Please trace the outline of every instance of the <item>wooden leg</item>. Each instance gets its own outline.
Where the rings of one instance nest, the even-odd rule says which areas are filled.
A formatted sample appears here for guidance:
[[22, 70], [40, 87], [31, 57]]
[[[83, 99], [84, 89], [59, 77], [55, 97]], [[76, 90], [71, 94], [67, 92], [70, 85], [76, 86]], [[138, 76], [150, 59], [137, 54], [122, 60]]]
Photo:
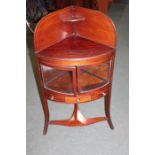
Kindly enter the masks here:
[[48, 103], [47, 99], [44, 94], [44, 88], [43, 79], [41, 71], [41, 67], [38, 61], [37, 63], [38, 71], [38, 75], [40, 87], [40, 94], [42, 102], [42, 105], [44, 110], [45, 118], [44, 129], [43, 134], [46, 135], [48, 129], [49, 121], [49, 114]]
[[111, 95], [111, 91], [110, 91], [106, 94], [105, 99], [105, 112], [107, 119], [109, 125], [111, 129], [115, 129], [114, 128], [111, 118], [110, 113], [110, 109]]
[[46, 98], [44, 98], [43, 101], [43, 105], [45, 117], [45, 121], [43, 134], [46, 135], [48, 129], [49, 121], [49, 115], [48, 102]]

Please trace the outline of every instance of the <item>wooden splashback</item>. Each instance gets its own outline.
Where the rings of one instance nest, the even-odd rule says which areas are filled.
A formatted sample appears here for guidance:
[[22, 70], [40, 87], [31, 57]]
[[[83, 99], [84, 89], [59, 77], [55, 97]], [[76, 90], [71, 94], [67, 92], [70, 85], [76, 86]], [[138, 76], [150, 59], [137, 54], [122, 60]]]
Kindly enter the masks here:
[[49, 14], [40, 20], [35, 30], [34, 37], [35, 48], [36, 52], [39, 52], [71, 36], [78, 36], [95, 42], [98, 43], [114, 48], [116, 47], [116, 32], [115, 27], [111, 19], [104, 14], [98, 11], [93, 10], [75, 6], [72, 6], [65, 8]]

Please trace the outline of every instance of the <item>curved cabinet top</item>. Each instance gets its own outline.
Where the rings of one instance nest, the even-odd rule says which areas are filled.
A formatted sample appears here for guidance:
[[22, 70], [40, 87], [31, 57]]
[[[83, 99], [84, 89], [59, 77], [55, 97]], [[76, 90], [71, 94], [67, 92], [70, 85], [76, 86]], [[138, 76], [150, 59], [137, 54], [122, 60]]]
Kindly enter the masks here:
[[74, 36], [80, 37], [94, 42], [100, 44], [101, 44], [114, 48], [116, 47], [116, 30], [114, 25], [112, 21], [109, 17], [102, 13], [98, 11], [93, 10], [75, 6], [72, 6], [65, 8], [49, 14], [41, 19], [39, 23], [37, 24], [34, 35], [34, 42], [36, 53], [37, 53], [69, 37]]

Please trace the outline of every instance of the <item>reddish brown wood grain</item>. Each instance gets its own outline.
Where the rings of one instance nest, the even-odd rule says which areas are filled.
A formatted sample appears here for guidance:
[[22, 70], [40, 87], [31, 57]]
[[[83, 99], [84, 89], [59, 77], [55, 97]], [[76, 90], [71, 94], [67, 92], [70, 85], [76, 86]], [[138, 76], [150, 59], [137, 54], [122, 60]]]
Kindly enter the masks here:
[[[79, 7], [71, 6], [48, 15], [39, 22], [36, 28], [34, 36], [35, 53], [38, 69], [38, 75], [40, 79], [45, 117], [45, 122], [44, 133], [45, 135], [49, 124], [55, 124], [71, 126], [81, 126], [90, 124], [101, 121], [107, 120], [111, 129], [113, 129], [110, 113], [110, 103], [112, 84], [112, 80], [116, 46], [116, 32], [114, 24], [109, 17], [97, 11]], [[84, 103], [98, 99], [101, 97], [105, 97], [105, 105], [106, 117], [90, 118], [84, 118], [79, 111], [77, 104]], [[49, 120], [49, 113], [47, 99], [68, 104], [74, 104], [75, 108], [72, 117], [68, 120]], [[43, 66], [46, 66], [47, 70], [43, 71]]]
[[[91, 40], [92, 41], [115, 48], [116, 46], [116, 31], [114, 25], [109, 17], [97, 11], [92, 10], [84, 8], [71, 6], [55, 12], [48, 15], [42, 18], [40, 22], [37, 25], [36, 30], [35, 28], [34, 40], [35, 44], [36, 52], [39, 52], [69, 37], [74, 35]], [[74, 20], [77, 19], [81, 19], [83, 20], [76, 21]]]

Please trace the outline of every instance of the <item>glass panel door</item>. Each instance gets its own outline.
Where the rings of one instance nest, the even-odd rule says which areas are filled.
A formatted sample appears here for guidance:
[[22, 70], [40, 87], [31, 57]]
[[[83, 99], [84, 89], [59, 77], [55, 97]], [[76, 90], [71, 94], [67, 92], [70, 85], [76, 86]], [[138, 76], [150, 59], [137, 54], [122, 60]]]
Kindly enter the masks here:
[[85, 66], [78, 68], [78, 81], [79, 91], [81, 92], [90, 91], [90, 90], [105, 86], [106, 85], [109, 83], [110, 79], [110, 73], [111, 61], [110, 61], [108, 62], [107, 62], [103, 64], [95, 66], [87, 66], [87, 67]]
[[72, 94], [74, 93], [73, 88], [73, 82], [72, 71], [66, 70], [60, 70], [50, 67], [44, 66], [46, 65], [41, 65], [42, 73], [44, 82], [44, 86], [46, 89], [56, 91], [62, 93]]

